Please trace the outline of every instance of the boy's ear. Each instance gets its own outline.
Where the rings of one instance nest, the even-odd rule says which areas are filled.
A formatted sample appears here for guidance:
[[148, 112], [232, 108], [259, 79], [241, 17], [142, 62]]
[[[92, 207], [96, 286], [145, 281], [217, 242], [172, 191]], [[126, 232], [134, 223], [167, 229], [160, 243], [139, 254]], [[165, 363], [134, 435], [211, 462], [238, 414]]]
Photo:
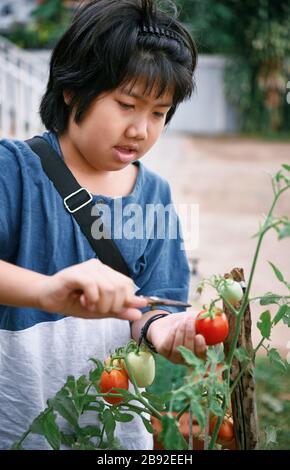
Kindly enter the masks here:
[[63, 96], [65, 104], [68, 105], [69, 105], [71, 101], [73, 96], [73, 92], [68, 90], [64, 90], [63, 92]]

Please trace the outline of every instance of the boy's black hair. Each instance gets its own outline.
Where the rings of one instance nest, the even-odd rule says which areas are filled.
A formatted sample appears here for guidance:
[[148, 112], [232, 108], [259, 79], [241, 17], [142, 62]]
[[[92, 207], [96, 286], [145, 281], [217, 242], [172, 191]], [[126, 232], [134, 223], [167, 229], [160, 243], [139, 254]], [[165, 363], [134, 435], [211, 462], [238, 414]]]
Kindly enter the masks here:
[[[173, 86], [173, 105], [167, 114], [166, 124], [168, 124], [174, 114], [179, 103], [190, 97], [194, 88], [193, 73], [196, 67], [197, 55], [195, 44], [186, 28], [179, 22], [176, 5], [170, 0], [162, 3], [174, 8], [171, 14], [158, 8], [156, 0], [95, 0], [82, 4], [78, 9], [69, 28], [58, 42], [52, 54], [50, 65], [50, 73], [47, 88], [40, 105], [40, 113], [42, 121], [47, 129], [61, 134], [66, 130], [70, 113], [76, 107], [75, 120], [78, 124], [91, 102], [100, 94], [130, 83], [134, 86], [139, 77], [146, 77], [146, 87], [143, 94], [149, 94], [156, 85], [158, 98]], [[176, 34], [176, 38], [142, 32], [142, 26], [164, 28]], [[66, 89], [73, 96], [68, 106], [65, 102], [63, 93]]]

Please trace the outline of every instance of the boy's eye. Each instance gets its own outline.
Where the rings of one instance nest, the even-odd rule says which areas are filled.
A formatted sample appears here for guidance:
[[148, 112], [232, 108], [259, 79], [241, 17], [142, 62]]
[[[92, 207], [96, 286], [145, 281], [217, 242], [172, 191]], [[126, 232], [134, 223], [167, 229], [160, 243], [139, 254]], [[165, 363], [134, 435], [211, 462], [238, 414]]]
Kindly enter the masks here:
[[166, 115], [164, 113], [156, 112], [154, 113], [156, 117], [161, 118], [162, 118]]
[[[136, 107], [133, 105], [131, 105], [121, 102], [118, 101], [118, 103], [122, 108], [127, 110], [129, 109], [133, 109]], [[156, 112], [152, 113], [154, 114], [156, 118], [160, 118], [161, 119], [165, 117], [165, 113]]]
[[125, 109], [131, 109], [135, 107], [133, 105], [125, 104], [127, 103], [118, 102], [121, 107]]

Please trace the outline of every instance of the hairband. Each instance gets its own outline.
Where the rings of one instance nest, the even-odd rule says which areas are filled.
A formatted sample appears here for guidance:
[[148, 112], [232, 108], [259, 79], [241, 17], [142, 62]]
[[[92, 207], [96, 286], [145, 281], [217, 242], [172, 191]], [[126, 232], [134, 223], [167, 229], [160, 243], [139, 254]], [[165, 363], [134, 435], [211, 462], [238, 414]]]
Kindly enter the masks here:
[[181, 39], [177, 34], [170, 30], [163, 28], [155, 26], [146, 26], [144, 25], [139, 27], [139, 34], [152, 34], [160, 37], [162, 36], [166, 37], [170, 39], [174, 39], [180, 42], [181, 42]]

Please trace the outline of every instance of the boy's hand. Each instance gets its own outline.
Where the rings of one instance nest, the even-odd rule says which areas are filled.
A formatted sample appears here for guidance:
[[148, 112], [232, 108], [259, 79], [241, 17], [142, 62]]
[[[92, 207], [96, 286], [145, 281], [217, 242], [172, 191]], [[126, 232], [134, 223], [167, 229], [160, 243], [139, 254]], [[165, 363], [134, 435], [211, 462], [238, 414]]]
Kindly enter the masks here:
[[65, 269], [51, 276], [48, 276], [38, 285], [37, 300], [38, 307], [42, 310], [53, 313], [61, 313], [70, 316], [82, 317], [87, 319], [113, 317], [126, 320], [138, 320], [142, 314], [138, 309], [146, 306], [148, 301], [134, 295], [134, 284], [132, 279], [114, 270], [95, 258], [82, 263]]
[[198, 313], [196, 312], [185, 312], [170, 314], [153, 322], [149, 327], [147, 334], [147, 338], [155, 347], [158, 353], [162, 355], [172, 362], [183, 364], [184, 362], [182, 355], [177, 349], [179, 346], [183, 346], [189, 349], [199, 357], [204, 359], [206, 355], [206, 344], [203, 336], [199, 334], [195, 335], [195, 320]]

